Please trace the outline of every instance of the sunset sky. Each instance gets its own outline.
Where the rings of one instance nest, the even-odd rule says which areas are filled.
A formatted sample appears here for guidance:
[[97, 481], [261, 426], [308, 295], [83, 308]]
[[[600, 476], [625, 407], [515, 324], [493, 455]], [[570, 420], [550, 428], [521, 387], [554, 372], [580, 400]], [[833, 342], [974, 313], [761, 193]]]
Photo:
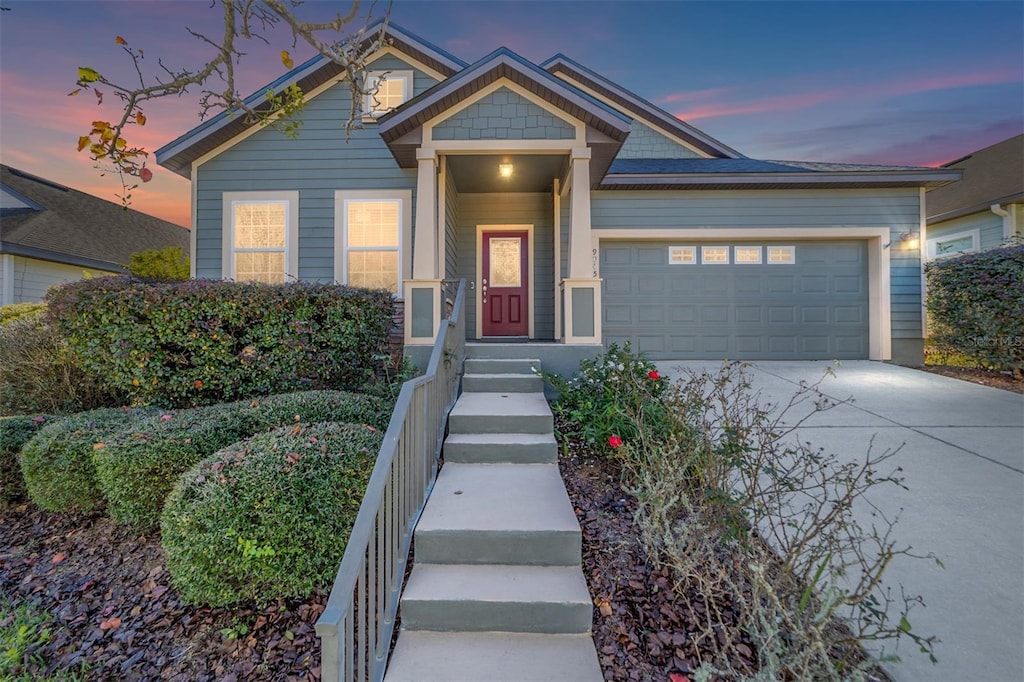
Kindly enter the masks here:
[[[630, 2], [490, 2], [486, 1], [438, 2], [395, 0], [392, 20], [470, 63], [503, 45], [538, 63], [560, 52], [648, 99], [748, 156], [764, 159], [815, 160], [892, 164], [937, 165], [1024, 131], [1024, 2]], [[76, 143], [95, 119], [113, 119], [118, 113], [112, 96], [100, 108], [92, 96], [67, 97], [82, 65], [106, 74], [130, 74], [131, 65], [114, 41], [118, 34], [146, 53], [145, 66], [155, 73], [158, 57], [169, 67], [199, 66], [210, 53], [184, 27], [215, 36], [220, 26], [220, 10], [208, 0], [66, 2], [0, 0], [10, 11], [0, 12], [0, 162], [114, 201], [121, 185], [113, 175], [102, 177]], [[131, 130], [131, 141], [153, 151], [200, 123], [195, 95], [147, 105], [148, 125]], [[188, 226], [189, 222], [189, 182], [151, 163], [155, 179], [134, 193], [133, 208]], [[277, 53], [292, 44], [282, 30], [271, 38], [271, 45], [251, 44], [239, 70], [247, 94], [284, 73]], [[320, 18], [348, 3], [309, 0], [302, 10]], [[313, 54], [301, 46], [294, 50], [296, 64]]]

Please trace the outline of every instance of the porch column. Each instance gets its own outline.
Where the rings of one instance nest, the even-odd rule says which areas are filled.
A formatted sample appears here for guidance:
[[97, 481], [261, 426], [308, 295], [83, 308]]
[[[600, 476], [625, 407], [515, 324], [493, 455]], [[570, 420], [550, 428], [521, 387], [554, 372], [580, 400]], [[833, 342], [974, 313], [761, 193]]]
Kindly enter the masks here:
[[415, 219], [413, 233], [413, 266], [412, 279], [404, 282], [405, 321], [405, 345], [432, 345], [442, 317], [442, 282], [438, 270], [437, 167], [437, 156], [435, 150], [430, 148], [418, 148], [417, 152], [418, 168]]
[[596, 240], [592, 240], [591, 225], [590, 166], [591, 152], [590, 148], [578, 148], [571, 151], [569, 251], [568, 256], [568, 278], [562, 281], [561, 289], [564, 342], [572, 344], [600, 344], [602, 340], [601, 319], [601, 293], [596, 250]]

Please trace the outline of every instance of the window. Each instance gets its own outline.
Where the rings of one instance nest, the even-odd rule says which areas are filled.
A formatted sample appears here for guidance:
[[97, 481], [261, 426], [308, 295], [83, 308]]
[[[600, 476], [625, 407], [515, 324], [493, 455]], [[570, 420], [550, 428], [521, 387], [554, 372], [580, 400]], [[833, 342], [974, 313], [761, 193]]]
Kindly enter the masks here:
[[727, 264], [730, 262], [729, 257], [729, 246], [701, 246], [701, 259], [704, 264]]
[[366, 94], [363, 108], [365, 115], [371, 118], [376, 118], [399, 106], [411, 98], [413, 78], [413, 71], [382, 71], [368, 72], [365, 79]]
[[256, 281], [268, 283], [284, 283], [288, 278], [297, 278], [297, 226], [298, 192], [229, 192], [223, 194], [223, 276], [236, 281]]
[[402, 248], [410, 222], [408, 217], [411, 191], [337, 191], [336, 196], [336, 232], [335, 267], [336, 279], [350, 286], [389, 290], [400, 297], [403, 272]]
[[767, 260], [768, 264], [795, 264], [795, 246], [767, 246], [768, 253]]
[[762, 248], [759, 246], [736, 246], [734, 249], [734, 262], [737, 264], [760, 264], [762, 261]]
[[979, 249], [980, 229], [971, 230], [942, 236], [927, 240], [926, 248], [927, 258], [932, 259], [976, 251]]
[[669, 264], [696, 264], [696, 246], [669, 246]]

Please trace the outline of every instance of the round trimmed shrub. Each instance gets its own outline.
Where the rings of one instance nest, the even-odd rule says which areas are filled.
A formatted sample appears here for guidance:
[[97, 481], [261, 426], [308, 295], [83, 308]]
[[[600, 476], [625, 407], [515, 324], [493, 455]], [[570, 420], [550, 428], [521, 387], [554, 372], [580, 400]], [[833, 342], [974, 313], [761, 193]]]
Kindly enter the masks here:
[[393, 404], [383, 399], [353, 392], [326, 390], [316, 390], [274, 395], [256, 399], [249, 403], [255, 412], [253, 433], [272, 427], [296, 423], [335, 422], [367, 424], [385, 430], [390, 420]]
[[177, 482], [167, 502], [161, 521], [162, 541], [173, 582], [187, 603], [220, 606], [246, 602], [265, 604], [286, 597], [307, 597], [313, 590], [330, 585], [341, 560], [382, 440], [381, 431], [355, 424], [323, 423], [279, 428], [225, 448], [192, 468]]
[[252, 409], [248, 402], [172, 411], [149, 417], [111, 435], [105, 447], [92, 453], [92, 460], [100, 488], [106, 500], [108, 513], [117, 524], [129, 525], [142, 532], [154, 531], [159, 527], [160, 515], [167, 497], [177, 478], [195, 464], [220, 449], [254, 433]]
[[18, 416], [0, 418], [0, 509], [24, 499], [27, 493], [18, 459], [18, 455], [22, 448], [34, 434], [53, 418], [48, 416]]
[[103, 507], [103, 496], [98, 483], [92, 461], [94, 452], [102, 451], [109, 437], [128, 425], [152, 413], [150, 408], [102, 408], [61, 418], [42, 427], [23, 447], [20, 454], [20, 465], [29, 496], [39, 507], [49, 511], [91, 511]]

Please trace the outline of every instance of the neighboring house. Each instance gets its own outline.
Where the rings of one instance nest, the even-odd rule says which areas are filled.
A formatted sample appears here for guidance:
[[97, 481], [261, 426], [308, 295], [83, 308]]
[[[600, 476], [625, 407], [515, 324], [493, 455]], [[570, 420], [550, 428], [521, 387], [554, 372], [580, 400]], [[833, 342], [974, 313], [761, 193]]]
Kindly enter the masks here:
[[41, 301], [51, 286], [89, 276], [123, 273], [132, 253], [176, 245], [189, 254], [189, 231], [175, 224], [132, 210], [124, 210], [121, 206], [16, 169], [3, 165], [0, 169], [0, 304]]
[[927, 210], [926, 253], [929, 260], [962, 253], [981, 251], [997, 247], [1016, 237], [1024, 237], [1024, 133], [945, 164], [941, 167], [960, 170], [964, 176], [961, 181], [930, 190], [927, 195]]
[[[370, 79], [384, 79], [362, 129], [345, 136], [351, 96], [338, 67], [318, 56], [274, 81], [274, 90], [295, 82], [309, 95], [298, 140], [221, 114], [156, 151], [159, 164], [192, 180], [194, 274], [203, 277], [282, 281], [288, 278], [388, 287], [404, 302], [406, 350], [416, 359], [433, 340], [444, 308], [443, 280], [468, 279], [467, 338], [558, 342], [535, 347], [537, 356], [590, 354], [603, 343], [628, 341], [652, 358], [809, 359], [859, 358], [919, 363], [922, 357], [922, 250], [916, 243], [924, 226], [924, 191], [960, 179], [958, 170], [753, 160], [560, 54], [537, 65], [502, 47], [470, 65], [394, 24], [387, 26], [391, 43], [369, 62]], [[249, 100], [259, 106], [264, 88]]]

